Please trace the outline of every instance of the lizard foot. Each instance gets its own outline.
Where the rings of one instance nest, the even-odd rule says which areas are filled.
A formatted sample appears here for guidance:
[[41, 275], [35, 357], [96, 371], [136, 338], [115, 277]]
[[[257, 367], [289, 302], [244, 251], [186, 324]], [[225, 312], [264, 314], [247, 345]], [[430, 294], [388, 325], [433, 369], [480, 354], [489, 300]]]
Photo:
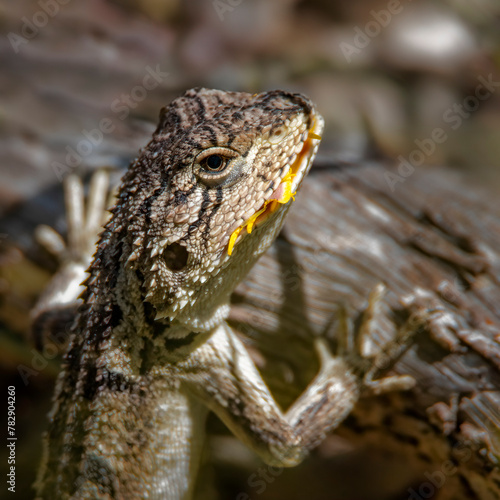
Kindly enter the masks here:
[[376, 395], [392, 391], [407, 390], [413, 388], [416, 382], [414, 378], [408, 375], [398, 375], [379, 378], [382, 373], [388, 370], [407, 349], [414, 335], [427, 325], [432, 320], [434, 311], [421, 308], [414, 310], [407, 320], [398, 330], [394, 339], [373, 351], [372, 333], [380, 315], [380, 306], [386, 291], [385, 286], [380, 283], [373, 288], [369, 295], [367, 307], [363, 313], [359, 327], [356, 332], [344, 306], [339, 307], [339, 334], [337, 348], [335, 355], [331, 353], [325, 339], [317, 339], [315, 346], [319, 356], [322, 370], [326, 369], [336, 358], [340, 357], [347, 361], [355, 373], [359, 375], [363, 392]]
[[[32, 336], [39, 351], [50, 342], [57, 345], [65, 344], [69, 325], [73, 322], [79, 302], [78, 298], [83, 290], [82, 282], [86, 279], [86, 271], [92, 259], [99, 233], [105, 218], [105, 207], [107, 202], [108, 184], [108, 175], [103, 169], [93, 175], [86, 207], [84, 201], [83, 187], [80, 179], [74, 175], [66, 177], [64, 185], [68, 233], [66, 242], [61, 235], [49, 226], [38, 226], [35, 234], [36, 240], [58, 259], [60, 265], [58, 270], [39, 298], [32, 311]], [[63, 332], [63, 336], [54, 332]]]
[[95, 249], [95, 245], [104, 220], [109, 181], [109, 176], [105, 170], [98, 170], [92, 176], [88, 198], [86, 206], [84, 200], [83, 186], [80, 178], [72, 174], [67, 176], [64, 181], [67, 227], [67, 242], [51, 227], [44, 225], [37, 227], [35, 235], [37, 241], [62, 263], [69, 261], [81, 263], [88, 267]]

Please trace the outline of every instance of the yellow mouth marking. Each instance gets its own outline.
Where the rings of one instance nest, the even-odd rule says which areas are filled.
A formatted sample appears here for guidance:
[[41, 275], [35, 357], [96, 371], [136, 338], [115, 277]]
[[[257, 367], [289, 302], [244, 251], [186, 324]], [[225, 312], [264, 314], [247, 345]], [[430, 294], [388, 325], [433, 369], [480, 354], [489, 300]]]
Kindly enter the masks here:
[[242, 230], [246, 227], [249, 234], [251, 233], [256, 222], [259, 223], [271, 214], [276, 211], [281, 204], [285, 204], [294, 199], [295, 192], [292, 192], [292, 181], [300, 167], [302, 161], [308, 154], [312, 147], [312, 143], [311, 139], [321, 140], [322, 137], [311, 131], [308, 132], [308, 137], [301, 152], [297, 157], [287, 173], [282, 180], [279, 185], [282, 189], [282, 193], [278, 200], [276, 198], [265, 201], [261, 209], [259, 210], [233, 232], [229, 240], [228, 247], [228, 256], [232, 255], [233, 249], [237, 239]]
[[291, 167], [289, 171], [284, 177], [280, 184], [284, 186], [282, 196], [278, 199], [273, 199], [265, 201], [263, 207], [253, 215], [242, 225], [235, 230], [230, 237], [228, 249], [228, 255], [231, 255], [237, 238], [241, 231], [246, 227], [249, 234], [252, 232], [254, 224], [260, 216], [266, 212], [266, 216], [276, 211], [280, 204], [284, 204], [289, 203], [290, 199], [294, 199], [295, 192], [292, 193], [292, 181], [296, 174], [292, 174], [292, 170]]

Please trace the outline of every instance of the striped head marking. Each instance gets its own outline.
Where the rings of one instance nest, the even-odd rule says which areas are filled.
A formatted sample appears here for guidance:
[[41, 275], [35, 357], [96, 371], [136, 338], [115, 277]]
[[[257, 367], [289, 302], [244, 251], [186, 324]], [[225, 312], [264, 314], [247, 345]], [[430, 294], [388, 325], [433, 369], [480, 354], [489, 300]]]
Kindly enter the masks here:
[[227, 315], [229, 297], [236, 284], [243, 278], [259, 256], [268, 248], [278, 233], [291, 200], [309, 169], [317, 149], [323, 126], [323, 120], [309, 100], [301, 95], [278, 90], [255, 95], [198, 88], [190, 90], [162, 110], [159, 124], [151, 141], [127, 173], [120, 195], [121, 213], [125, 215], [130, 246], [124, 256], [128, 267], [140, 271], [147, 300], [153, 305], [157, 319], [169, 318], [173, 322], [200, 331], [210, 330]]

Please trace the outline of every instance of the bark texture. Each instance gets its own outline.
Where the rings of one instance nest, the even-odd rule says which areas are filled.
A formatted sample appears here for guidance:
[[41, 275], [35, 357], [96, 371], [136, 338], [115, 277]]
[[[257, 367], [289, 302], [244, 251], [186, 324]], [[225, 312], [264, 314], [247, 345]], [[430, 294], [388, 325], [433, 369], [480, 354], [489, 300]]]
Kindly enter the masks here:
[[[377, 494], [365, 497], [358, 484], [350, 490], [357, 498], [399, 498], [500, 499], [500, 472], [497, 466], [500, 455], [500, 253], [500, 204], [496, 196], [445, 168], [422, 168], [391, 188], [387, 173], [398, 174], [390, 164], [337, 165], [325, 158], [319, 160], [298, 196], [283, 233], [269, 253], [264, 256], [235, 294], [231, 322], [244, 336], [268, 382], [282, 404], [288, 405], [307, 383], [317, 366], [310, 339], [323, 334], [335, 340], [335, 315], [339, 303], [345, 304], [354, 320], [363, 309], [369, 290], [380, 281], [389, 289], [374, 342], [390, 338], [407, 313], [407, 298], [413, 296], [421, 306], [441, 310], [441, 319], [422, 332], [394, 368], [396, 373], [413, 375], [418, 386], [408, 393], [366, 398], [336, 434], [349, 442], [350, 450], [360, 461], [354, 467], [361, 482], [369, 479], [362, 471], [373, 458], [368, 449], [386, 464], [392, 490]], [[332, 437], [317, 453], [329, 456], [340, 439]]]

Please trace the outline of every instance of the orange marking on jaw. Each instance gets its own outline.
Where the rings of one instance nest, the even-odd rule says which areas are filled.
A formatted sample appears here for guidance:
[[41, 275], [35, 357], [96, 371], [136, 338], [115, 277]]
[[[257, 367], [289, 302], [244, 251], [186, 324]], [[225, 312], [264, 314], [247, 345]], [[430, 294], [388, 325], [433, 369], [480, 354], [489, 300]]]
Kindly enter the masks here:
[[255, 224], [260, 224], [276, 211], [280, 205], [288, 203], [290, 199], [295, 200], [294, 196], [296, 193], [292, 191], [292, 182], [297, 173], [304, 158], [308, 156], [313, 146], [312, 140], [321, 140], [321, 136], [313, 132], [315, 123], [312, 128], [308, 133], [308, 137], [304, 144], [303, 148], [275, 191], [280, 193], [278, 198], [271, 198], [265, 201], [262, 207], [245, 222], [235, 230], [231, 235], [228, 246], [228, 255], [232, 254], [237, 239], [241, 231], [246, 227], [249, 234], [251, 233]]

